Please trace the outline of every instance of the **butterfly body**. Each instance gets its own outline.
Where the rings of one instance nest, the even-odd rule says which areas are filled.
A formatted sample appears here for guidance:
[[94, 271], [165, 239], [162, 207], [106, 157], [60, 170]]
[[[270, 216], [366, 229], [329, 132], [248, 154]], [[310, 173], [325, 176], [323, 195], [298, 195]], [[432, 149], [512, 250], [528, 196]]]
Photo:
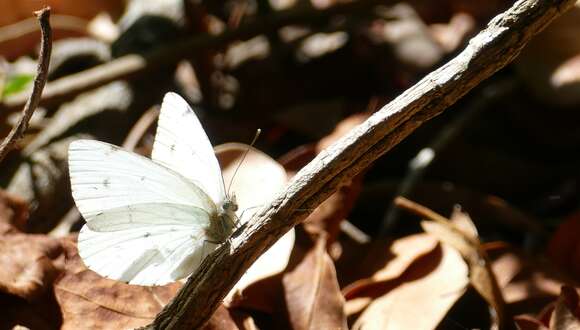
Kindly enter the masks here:
[[237, 204], [235, 202], [235, 198], [229, 198], [228, 196], [220, 206], [218, 206], [219, 211], [215, 214], [211, 216], [210, 225], [205, 231], [209, 242], [221, 244], [225, 242], [231, 235], [238, 222], [236, 212], [238, 208]]

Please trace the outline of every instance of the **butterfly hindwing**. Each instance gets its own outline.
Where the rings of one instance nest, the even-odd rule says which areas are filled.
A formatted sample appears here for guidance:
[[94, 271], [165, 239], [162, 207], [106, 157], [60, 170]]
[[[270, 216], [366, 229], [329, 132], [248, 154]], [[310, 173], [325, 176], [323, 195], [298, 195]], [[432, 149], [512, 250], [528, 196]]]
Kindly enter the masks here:
[[[133, 206], [125, 213], [133, 214], [136, 221], [130, 222], [130, 217], [120, 216], [117, 224], [112, 217], [105, 217], [106, 212], [93, 220], [96, 231], [85, 225], [79, 234], [78, 243], [79, 253], [87, 267], [104, 276], [137, 285], [162, 285], [188, 276], [217, 245], [205, 241], [205, 231], [209, 224], [209, 214], [195, 207], [177, 207], [171, 204], [142, 204]], [[123, 213], [120, 208], [109, 214], [114, 216]], [[189, 222], [178, 220], [190, 218]]]

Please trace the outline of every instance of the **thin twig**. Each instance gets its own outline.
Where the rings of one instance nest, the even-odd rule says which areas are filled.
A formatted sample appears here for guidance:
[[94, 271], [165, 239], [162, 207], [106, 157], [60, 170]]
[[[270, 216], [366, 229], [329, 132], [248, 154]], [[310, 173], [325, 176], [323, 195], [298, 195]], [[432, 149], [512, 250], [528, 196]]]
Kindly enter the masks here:
[[520, 0], [504, 13], [493, 19], [486, 29], [473, 38], [463, 52], [437, 70], [431, 73], [338, 141], [323, 151], [297, 174], [283, 191], [268, 206], [256, 213], [246, 226], [236, 231], [228, 242], [217, 249], [188, 280], [171, 303], [164, 308], [148, 328], [153, 329], [186, 329], [199, 328], [209, 319], [224, 297], [254, 261], [286, 232], [305, 218], [309, 213], [297, 210], [313, 209], [332, 194], [345, 181], [359, 173], [410, 134], [423, 123], [439, 114], [474, 87], [513, 60], [529, 40], [553, 20], [575, 4], [576, 0]]
[[51, 52], [52, 48], [52, 33], [49, 20], [50, 16], [50, 7], [46, 7], [35, 13], [40, 24], [41, 34], [41, 42], [40, 55], [38, 61], [37, 73], [33, 85], [32, 93], [26, 102], [22, 111], [22, 116], [19, 122], [13, 128], [0, 146], [0, 163], [4, 159], [8, 152], [12, 150], [23, 136], [28, 126], [29, 121], [38, 105], [40, 101], [47, 78]]
[[[32, 33], [37, 33], [39, 28], [34, 18], [28, 18], [21, 21], [8, 25], [0, 27], [0, 44], [10, 41], [14, 41]], [[73, 16], [65, 15], [57, 15], [51, 15], [51, 28], [58, 30], [66, 30], [85, 34], [87, 31], [87, 26], [89, 23], [87, 20]]]
[[[181, 60], [198, 54], [200, 50], [221, 47], [235, 40], [245, 40], [288, 25], [312, 23], [323, 21], [329, 17], [346, 13], [351, 14], [356, 11], [368, 8], [379, 3], [385, 3], [393, 0], [360, 0], [337, 5], [321, 10], [310, 8], [299, 8], [280, 11], [244, 24], [234, 30], [226, 30], [218, 35], [200, 34], [188, 39], [169, 44], [144, 55], [133, 54], [120, 57], [110, 62], [52, 81], [47, 85], [41, 101], [44, 106], [48, 106], [68, 100], [83, 92], [116, 80], [136, 78], [171, 63], [175, 63]], [[15, 95], [6, 98], [1, 105], [0, 110], [4, 113], [20, 108], [25, 101], [22, 95]]]
[[126, 137], [123, 143], [123, 148], [130, 151], [134, 151], [138, 144], [146, 133], [156, 121], [159, 116], [160, 110], [158, 106], [153, 106], [144, 113], [134, 125], [129, 132]]
[[445, 225], [449, 223], [449, 219], [422, 205], [401, 196], [397, 196], [394, 201], [394, 205], [397, 207], [402, 208], [420, 217]]

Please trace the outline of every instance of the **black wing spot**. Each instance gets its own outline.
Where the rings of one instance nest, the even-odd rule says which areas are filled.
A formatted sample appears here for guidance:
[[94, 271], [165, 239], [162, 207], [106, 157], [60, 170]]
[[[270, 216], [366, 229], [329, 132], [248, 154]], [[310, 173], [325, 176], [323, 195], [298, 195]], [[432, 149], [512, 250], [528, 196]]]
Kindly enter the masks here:
[[141, 182], [145, 181], [146, 177], [145, 176], [141, 176], [140, 179]]
[[173, 144], [170, 146], [170, 149], [173, 153], [176, 149], [176, 146], [177, 145]]
[[152, 235], [151, 234], [150, 232], [146, 232], [143, 237], [146, 238]]
[[108, 150], [105, 151], [105, 155], [109, 156], [110, 155], [115, 152], [119, 149], [118, 147], [113, 145], [109, 145], [109, 146]]
[[105, 188], [109, 188], [110, 184], [110, 180], [107, 178], [103, 180], [103, 183], [102, 183]]

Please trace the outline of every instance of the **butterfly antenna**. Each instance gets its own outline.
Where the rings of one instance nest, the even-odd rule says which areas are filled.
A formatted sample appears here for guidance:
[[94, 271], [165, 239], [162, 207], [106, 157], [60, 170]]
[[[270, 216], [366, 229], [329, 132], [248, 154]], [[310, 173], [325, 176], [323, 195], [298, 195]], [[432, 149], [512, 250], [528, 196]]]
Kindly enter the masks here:
[[236, 168], [234, 172], [231, 180], [228, 186], [226, 193], [229, 197], [229, 194], [230, 190], [235, 178], [238, 171], [245, 159], [250, 150], [254, 145], [261, 133], [261, 129], [257, 129], [254, 137], [251, 143], [245, 151]]

